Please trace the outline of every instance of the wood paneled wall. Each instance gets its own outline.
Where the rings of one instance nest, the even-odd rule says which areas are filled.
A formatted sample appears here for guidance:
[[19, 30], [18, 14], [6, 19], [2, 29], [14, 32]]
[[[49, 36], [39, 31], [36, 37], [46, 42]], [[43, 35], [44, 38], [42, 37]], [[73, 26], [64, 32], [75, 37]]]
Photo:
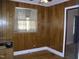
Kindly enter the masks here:
[[[6, 37], [12, 37], [8, 39], [11, 39], [14, 43], [14, 50], [17, 50], [15, 51], [20, 50], [29, 49], [41, 47], [45, 46], [49, 46], [49, 42], [48, 37], [49, 39], [49, 35], [48, 32], [49, 34], [48, 29], [48, 25], [47, 27], [48, 23], [47, 16], [48, 11], [47, 13], [47, 8], [41, 6], [28, 4], [15, 2], [7, 1], [6, 4], [7, 2], [6, 7], [7, 16], [6, 14], [7, 17], [6, 19], [7, 19], [9, 23], [8, 27], [9, 27], [7, 32], [9, 33], [6, 33]], [[16, 32], [14, 31], [14, 27], [15, 13], [15, 7], [17, 7], [30, 8], [37, 9], [38, 13], [37, 24], [38, 22], [38, 27], [37, 32], [31, 33], [26, 33], [28, 32], [22, 33]]]
[[64, 22], [63, 24], [64, 20], [64, 4], [59, 4], [61, 5], [54, 6], [49, 8], [49, 16], [50, 20], [49, 18], [50, 26], [50, 47], [56, 49], [56, 50], [60, 50], [61, 52], [62, 48], [63, 44], [62, 45], [63, 41], [63, 32]]
[[0, 20], [2, 16], [2, 1], [0, 1], [0, 9], [1, 7], [0, 12]]
[[63, 45], [63, 41], [64, 27], [64, 11], [65, 7], [71, 6], [76, 4], [76, 1], [74, 0], [70, 0], [70, 1], [60, 4], [53, 6], [49, 7], [49, 11], [48, 9], [49, 13], [49, 16], [47, 16], [51, 19], [49, 19], [50, 27], [49, 25], [50, 29], [49, 31], [50, 35], [49, 34], [50, 41], [50, 47], [55, 49], [59, 51], [62, 51]]
[[[11, 29], [12, 31], [11, 27], [12, 28], [11, 24], [13, 23], [10, 22], [11, 20], [9, 16], [10, 15], [9, 12], [9, 8], [8, 10], [9, 6], [7, 4], [7, 0], [0, 0], [1, 1], [3, 2], [0, 2], [1, 4], [0, 13], [1, 11], [1, 15], [0, 19], [1, 17], [0, 21], [1, 20], [7, 24], [0, 26], [0, 34], [3, 34], [2, 37], [0, 35], [0, 39], [3, 39], [8, 40], [12, 39], [12, 33]], [[3, 23], [2, 22], [2, 24], [3, 24]]]
[[[15, 51], [19, 50], [30, 49], [40, 47], [48, 46], [57, 50], [62, 51], [63, 43], [63, 37], [64, 21], [64, 8], [67, 6], [74, 5], [75, 1], [74, 0], [69, 2], [64, 3], [57, 5], [46, 8], [46, 7], [35, 5], [28, 4], [15, 2], [8, 1], [7, 0], [5, 4], [5, 0], [1, 0], [3, 1], [2, 6], [3, 13], [2, 14], [3, 16], [2, 17], [8, 22], [8, 26], [6, 28], [3, 32], [4, 32], [4, 34], [3, 38], [7, 39], [8, 40], [12, 40], [14, 43], [14, 49]], [[30, 8], [37, 9], [38, 13], [38, 31], [34, 33], [29, 33], [25, 32], [27, 33], [22, 33], [14, 32], [14, 28], [15, 12], [15, 7], [19, 7]]]

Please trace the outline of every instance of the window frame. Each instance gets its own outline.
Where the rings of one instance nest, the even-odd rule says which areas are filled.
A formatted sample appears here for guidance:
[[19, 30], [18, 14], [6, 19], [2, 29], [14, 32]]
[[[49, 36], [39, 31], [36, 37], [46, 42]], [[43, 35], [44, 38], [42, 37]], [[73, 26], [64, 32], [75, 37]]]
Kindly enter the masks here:
[[[24, 32], [28, 33], [32, 33], [33, 32], [33, 33], [37, 32], [38, 28], [37, 19], [37, 13], [38, 13], [37, 9], [25, 8], [19, 7], [15, 7], [15, 14], [14, 27], [14, 31], [16, 32], [23, 33], [21, 32], [25, 33]], [[36, 30], [35, 31], [29, 31], [31, 30], [27, 31], [27, 29], [25, 30], [19, 30], [18, 27], [18, 21], [21, 21], [21, 19], [19, 20], [16, 19], [16, 9], [25, 9], [29, 10], [34, 10], [36, 14], [35, 17], [36, 17], [35, 20], [31, 20], [34, 21], [36, 24]], [[23, 18], [23, 21], [26, 21], [26, 19], [24, 20]], [[32, 12], [33, 12], [34, 11], [32, 11]], [[30, 21], [30, 20], [29, 19], [29, 21]]]

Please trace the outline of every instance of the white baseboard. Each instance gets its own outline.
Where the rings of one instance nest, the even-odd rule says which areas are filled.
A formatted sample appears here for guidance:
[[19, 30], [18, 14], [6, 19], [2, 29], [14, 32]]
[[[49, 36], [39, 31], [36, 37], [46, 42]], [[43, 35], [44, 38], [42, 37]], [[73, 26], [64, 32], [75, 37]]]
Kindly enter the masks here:
[[62, 52], [60, 52], [54, 49], [48, 47], [47, 50], [52, 53], [61, 57], [64, 57], [64, 53]]
[[47, 47], [39, 47], [41, 48], [36, 48], [27, 50], [23, 50], [14, 52], [14, 56], [20, 55], [27, 54], [35, 52], [47, 50]]
[[40, 51], [44, 51], [47, 50], [48, 51], [61, 57], [65, 57], [64, 56], [63, 52], [60, 52], [54, 49], [47, 47], [39, 47], [41, 48], [37, 48], [26, 50], [18, 51], [14, 52], [14, 56], [20, 55], [27, 54]]

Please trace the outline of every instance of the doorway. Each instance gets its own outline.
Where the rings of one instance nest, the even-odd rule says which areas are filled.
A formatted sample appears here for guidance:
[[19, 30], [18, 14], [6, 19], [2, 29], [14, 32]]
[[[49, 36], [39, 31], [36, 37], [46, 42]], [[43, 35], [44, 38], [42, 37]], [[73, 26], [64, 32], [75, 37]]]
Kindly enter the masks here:
[[79, 15], [78, 17], [79, 13], [79, 9], [78, 5], [76, 6], [72, 6], [71, 8], [67, 8], [66, 11], [66, 39], [65, 37], [66, 41], [66, 46], [65, 55], [66, 59], [78, 59], [78, 52], [77, 54], [78, 50], [78, 42], [79, 38], [78, 40], [79, 34], [78, 36], [79, 31], [78, 33], [79, 24], [78, 26], [79, 22]]

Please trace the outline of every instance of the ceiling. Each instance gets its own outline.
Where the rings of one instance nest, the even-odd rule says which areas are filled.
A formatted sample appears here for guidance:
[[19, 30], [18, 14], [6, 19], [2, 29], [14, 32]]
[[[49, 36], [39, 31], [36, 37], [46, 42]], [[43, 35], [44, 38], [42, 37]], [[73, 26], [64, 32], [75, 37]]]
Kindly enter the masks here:
[[61, 3], [68, 1], [70, 0], [52, 0], [51, 2], [45, 3], [40, 3], [40, 0], [32, 0], [34, 1], [26, 0], [12, 0], [10, 1], [15, 1], [20, 2], [32, 4], [39, 5], [47, 7], [55, 5]]

